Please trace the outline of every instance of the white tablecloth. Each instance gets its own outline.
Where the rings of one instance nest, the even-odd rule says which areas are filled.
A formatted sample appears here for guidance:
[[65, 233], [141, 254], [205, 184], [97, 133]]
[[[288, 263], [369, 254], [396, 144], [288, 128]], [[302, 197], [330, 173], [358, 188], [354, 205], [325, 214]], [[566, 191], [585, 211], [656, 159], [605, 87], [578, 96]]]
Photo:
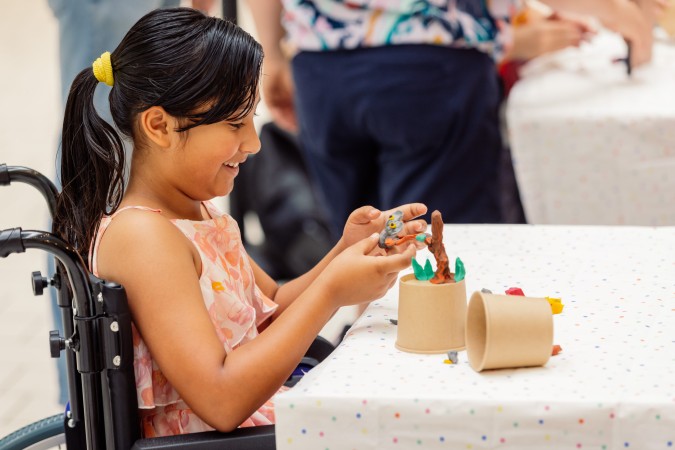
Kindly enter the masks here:
[[[397, 287], [382, 299], [372, 303], [350, 330], [345, 340], [327, 360], [307, 374], [296, 387], [276, 398], [277, 449], [548, 449], [675, 449], [675, 228], [464, 225], [445, 226], [444, 241], [450, 259], [460, 256], [466, 265], [467, 294], [487, 287], [497, 294], [514, 285], [522, 288], [526, 295], [561, 297], [565, 307], [562, 313], [554, 316], [554, 342], [564, 349], [543, 367], [476, 372], [470, 368], [465, 352], [460, 352], [458, 365], [444, 364], [445, 355], [408, 354], [395, 349], [396, 327], [388, 320], [397, 317]], [[420, 262], [431, 255], [425, 249], [417, 254]]]
[[634, 69], [632, 77], [626, 76], [624, 64], [612, 64], [612, 58], [626, 57], [626, 45], [618, 35], [603, 31], [591, 42], [578, 49], [570, 49], [535, 60], [523, 69], [522, 78], [512, 90], [507, 105], [507, 120], [515, 170], [528, 222], [538, 224], [588, 224], [675, 225], [675, 40], [656, 39], [652, 64]]

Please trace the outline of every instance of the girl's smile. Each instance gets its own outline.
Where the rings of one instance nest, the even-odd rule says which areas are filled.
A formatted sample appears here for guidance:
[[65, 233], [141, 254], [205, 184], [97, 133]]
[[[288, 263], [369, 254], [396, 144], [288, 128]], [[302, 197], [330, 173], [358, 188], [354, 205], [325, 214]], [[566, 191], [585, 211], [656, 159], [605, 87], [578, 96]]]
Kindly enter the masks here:
[[229, 163], [224, 163], [223, 166], [227, 172], [229, 172], [232, 176], [236, 176], [239, 172], [239, 162], [227, 162]]

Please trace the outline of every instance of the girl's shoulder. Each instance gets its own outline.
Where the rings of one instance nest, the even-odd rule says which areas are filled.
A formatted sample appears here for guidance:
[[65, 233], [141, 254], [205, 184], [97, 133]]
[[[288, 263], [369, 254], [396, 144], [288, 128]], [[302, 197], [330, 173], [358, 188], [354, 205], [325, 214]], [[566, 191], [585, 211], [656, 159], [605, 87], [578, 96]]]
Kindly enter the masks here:
[[179, 229], [169, 220], [161, 215], [158, 210], [147, 208], [134, 207], [121, 210], [113, 215], [103, 219], [94, 245], [92, 269], [96, 268], [104, 275], [118, 272], [121, 268], [134, 266], [139, 263], [152, 265], [168, 254], [177, 258], [183, 257], [193, 259], [193, 250]]

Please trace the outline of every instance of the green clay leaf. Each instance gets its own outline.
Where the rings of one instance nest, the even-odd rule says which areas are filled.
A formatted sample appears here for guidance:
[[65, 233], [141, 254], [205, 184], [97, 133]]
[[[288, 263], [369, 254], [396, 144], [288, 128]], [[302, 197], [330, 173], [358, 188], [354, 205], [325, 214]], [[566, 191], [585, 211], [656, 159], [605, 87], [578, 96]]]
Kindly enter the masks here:
[[413, 271], [414, 271], [415, 278], [419, 280], [423, 275], [423, 270], [421, 266], [419, 264], [413, 256], [411, 259]]
[[427, 280], [432, 278], [435, 274], [430, 261], [431, 260], [427, 259], [424, 268], [424, 276], [425, 274]]
[[459, 257], [456, 258], [455, 267], [455, 282], [459, 282], [463, 280], [465, 277], [465, 268], [463, 263]]
[[[423, 281], [431, 279], [434, 275], [433, 270], [427, 270], [431, 267], [428, 258], [424, 268], [418, 263], [414, 257], [412, 259], [412, 265], [415, 277], [418, 280]], [[430, 276], [429, 274], [430, 271]]]

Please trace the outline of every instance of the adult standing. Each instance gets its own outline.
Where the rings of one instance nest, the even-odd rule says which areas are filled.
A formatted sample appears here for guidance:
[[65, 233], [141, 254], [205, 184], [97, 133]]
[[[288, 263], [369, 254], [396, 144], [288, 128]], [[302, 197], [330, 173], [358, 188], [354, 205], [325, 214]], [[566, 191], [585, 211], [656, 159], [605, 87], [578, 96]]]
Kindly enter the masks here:
[[[371, 204], [383, 210], [412, 199], [425, 202], [431, 211], [438, 209], [446, 222], [501, 222], [497, 180], [499, 156], [502, 148], [498, 122], [500, 91], [494, 60], [500, 57], [509, 38], [506, 23], [515, 1], [503, 0], [488, 10], [478, 1], [444, 1], [368, 0], [352, 1], [330, 0], [256, 0], [250, 2], [265, 51], [264, 97], [279, 124], [292, 129], [296, 124], [310, 170], [323, 193], [333, 224], [342, 224], [354, 205]], [[292, 85], [289, 65], [279, 43], [283, 34], [295, 55], [292, 60]], [[284, 30], [277, 21], [283, 16]]]
[[[517, 10], [518, 0], [415, 0], [254, 0], [249, 2], [266, 55], [262, 93], [277, 123], [291, 130], [297, 130], [309, 167], [322, 192], [336, 228], [358, 204], [372, 204], [382, 210], [403, 202], [423, 201], [431, 210], [440, 209], [445, 222], [464, 223], [501, 222], [498, 182], [499, 161], [502, 150], [498, 113], [501, 92], [494, 64], [511, 48], [510, 18]], [[606, 0], [600, 12], [613, 20], [617, 17], [610, 9], [630, 10], [629, 0]], [[634, 49], [633, 58], [639, 63], [649, 59], [642, 41]], [[639, 24], [629, 28], [616, 20], [616, 29], [623, 26], [637, 42]], [[585, 12], [593, 13], [584, 1], [574, 2]]]

